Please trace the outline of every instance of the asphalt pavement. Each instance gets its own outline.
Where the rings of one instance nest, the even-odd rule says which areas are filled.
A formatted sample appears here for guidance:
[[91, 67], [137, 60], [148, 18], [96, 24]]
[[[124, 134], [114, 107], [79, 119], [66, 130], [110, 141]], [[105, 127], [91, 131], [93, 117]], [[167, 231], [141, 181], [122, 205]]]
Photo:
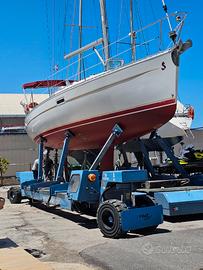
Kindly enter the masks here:
[[[124, 238], [118, 239], [110, 239], [103, 237], [97, 226], [95, 218], [56, 209], [48, 209], [44, 206], [36, 207], [31, 207], [26, 201], [21, 204], [11, 205], [7, 199], [4, 209], [0, 211], [0, 249], [9, 243], [13, 243], [29, 250], [37, 250], [41, 251], [40, 261], [51, 262], [58, 267], [53, 269], [113, 269], [118, 270], [155, 269], [198, 270], [203, 269], [203, 217], [202, 215], [169, 220], [160, 225], [155, 233], [148, 235], [142, 235], [130, 233]], [[6, 197], [6, 192], [7, 188], [0, 188], [0, 196]]]

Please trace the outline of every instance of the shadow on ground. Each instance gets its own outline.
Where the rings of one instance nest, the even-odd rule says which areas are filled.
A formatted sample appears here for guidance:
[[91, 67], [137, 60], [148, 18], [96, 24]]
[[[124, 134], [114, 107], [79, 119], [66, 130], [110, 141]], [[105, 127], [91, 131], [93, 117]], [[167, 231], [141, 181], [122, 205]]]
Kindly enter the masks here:
[[97, 224], [96, 219], [90, 219], [87, 217], [82, 215], [82, 214], [67, 212], [60, 209], [57, 209], [53, 207], [47, 207], [46, 205], [40, 204], [35, 204], [31, 205], [39, 209], [53, 214], [64, 218], [72, 221], [83, 227], [84, 227], [88, 229], [94, 229], [98, 228]]
[[[72, 221], [83, 227], [87, 228], [88, 229], [97, 229], [98, 227], [96, 220], [96, 218], [94, 219], [89, 219], [88, 216], [83, 216], [82, 214], [69, 212], [64, 211], [60, 209], [56, 209], [55, 207], [47, 207], [46, 205], [42, 204], [34, 204], [31, 206], [33, 206], [39, 209], [53, 214], [57, 216], [59, 216]], [[138, 231], [132, 231], [120, 238], [134, 238], [143, 236], [148, 235], [157, 234], [170, 233], [171, 231], [166, 229], [158, 228], [157, 229], [152, 231], [147, 229], [142, 230]]]
[[203, 220], [203, 214], [194, 214], [192, 215], [177, 216], [171, 217], [166, 216], [165, 215], [164, 220], [172, 223], [185, 222], [192, 221]]

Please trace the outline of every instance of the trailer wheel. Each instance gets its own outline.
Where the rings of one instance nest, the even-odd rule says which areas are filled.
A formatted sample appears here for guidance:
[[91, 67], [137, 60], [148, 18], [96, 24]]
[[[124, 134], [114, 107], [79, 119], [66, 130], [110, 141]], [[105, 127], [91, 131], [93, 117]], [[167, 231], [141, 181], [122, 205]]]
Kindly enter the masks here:
[[126, 210], [127, 208], [126, 204], [118, 200], [107, 200], [102, 203], [99, 207], [97, 211], [97, 219], [98, 227], [105, 237], [112, 238], [118, 238], [126, 234], [127, 232], [122, 231], [121, 220], [121, 212]]
[[11, 204], [16, 204], [21, 203], [21, 198], [22, 200], [20, 189], [15, 187], [11, 187], [8, 192], [8, 199], [10, 200]]

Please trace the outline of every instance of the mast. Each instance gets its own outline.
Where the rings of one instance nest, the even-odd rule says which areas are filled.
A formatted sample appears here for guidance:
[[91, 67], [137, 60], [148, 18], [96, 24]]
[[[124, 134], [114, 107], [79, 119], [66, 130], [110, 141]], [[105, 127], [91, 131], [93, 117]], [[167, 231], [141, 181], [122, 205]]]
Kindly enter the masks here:
[[130, 30], [131, 44], [132, 60], [134, 63], [135, 59], [135, 41], [136, 35], [134, 31], [133, 30], [134, 21], [133, 14], [133, 0], [130, 0]]
[[[79, 26], [78, 24], [79, 30], [79, 48], [83, 47], [82, 46], [82, 0], [80, 0], [79, 3]], [[81, 80], [82, 74], [81, 75], [82, 59], [82, 53], [80, 53], [78, 57], [78, 80]]]
[[104, 44], [104, 48], [105, 62], [105, 68], [108, 69], [108, 61], [110, 57], [109, 48], [109, 41], [108, 30], [108, 26], [106, 12], [106, 1], [104, 0], [100, 0], [100, 6], [101, 18], [102, 28]]

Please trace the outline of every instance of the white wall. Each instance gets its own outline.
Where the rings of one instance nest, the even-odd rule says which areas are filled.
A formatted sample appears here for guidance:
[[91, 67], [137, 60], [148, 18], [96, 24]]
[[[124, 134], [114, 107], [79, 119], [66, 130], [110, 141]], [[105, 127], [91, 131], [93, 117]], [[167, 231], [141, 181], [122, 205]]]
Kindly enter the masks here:
[[0, 156], [4, 157], [4, 158], [8, 159], [9, 163], [10, 163], [9, 168], [5, 176], [15, 176], [17, 170], [18, 171], [23, 171], [30, 170], [34, 160], [37, 156], [37, 145], [32, 142], [29, 137], [25, 134], [19, 134], [15, 135], [1, 135], [0, 138]]

